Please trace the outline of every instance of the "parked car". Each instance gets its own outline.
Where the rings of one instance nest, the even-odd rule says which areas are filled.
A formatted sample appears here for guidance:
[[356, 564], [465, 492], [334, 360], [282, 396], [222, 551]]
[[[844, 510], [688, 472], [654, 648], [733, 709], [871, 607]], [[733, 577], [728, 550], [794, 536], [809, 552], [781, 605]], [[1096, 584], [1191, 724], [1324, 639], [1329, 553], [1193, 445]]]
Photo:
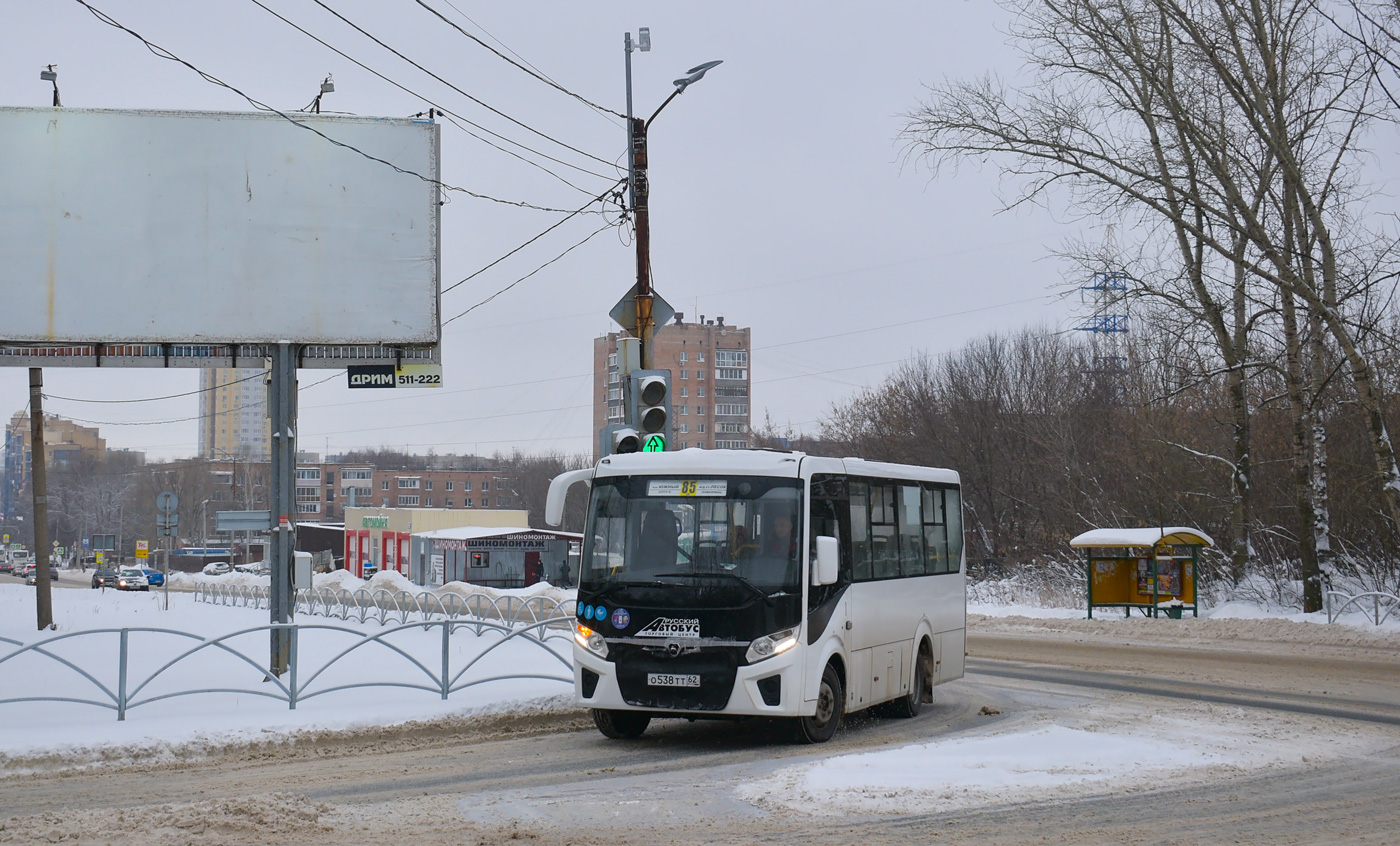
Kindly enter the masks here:
[[271, 571], [271, 564], [265, 561], [257, 561], [233, 566], [234, 571], [254, 575], [268, 575]]
[[149, 586], [158, 587], [164, 586], [165, 582], [165, 574], [158, 570], [149, 567], [139, 568], [146, 575]]
[[118, 571], [116, 586], [118, 590], [139, 590], [144, 591], [149, 589], [149, 584], [145, 575], [141, 569], [133, 567], [124, 567]]
[[99, 568], [93, 572], [91, 586], [94, 590], [100, 587], [117, 587], [118, 571], [111, 568]]
[[223, 575], [229, 573], [231, 568], [227, 562], [221, 561], [215, 561], [205, 565], [202, 572], [207, 575]]

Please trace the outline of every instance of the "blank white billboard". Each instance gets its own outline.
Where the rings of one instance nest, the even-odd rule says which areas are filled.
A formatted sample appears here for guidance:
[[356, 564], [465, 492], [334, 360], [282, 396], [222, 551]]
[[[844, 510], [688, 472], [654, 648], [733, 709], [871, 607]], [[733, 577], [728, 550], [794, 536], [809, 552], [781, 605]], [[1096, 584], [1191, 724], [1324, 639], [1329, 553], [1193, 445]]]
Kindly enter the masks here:
[[0, 342], [179, 343], [432, 344], [439, 340], [439, 138], [436, 124], [419, 120], [295, 114], [295, 120], [346, 146], [336, 144], [275, 114], [0, 108]]

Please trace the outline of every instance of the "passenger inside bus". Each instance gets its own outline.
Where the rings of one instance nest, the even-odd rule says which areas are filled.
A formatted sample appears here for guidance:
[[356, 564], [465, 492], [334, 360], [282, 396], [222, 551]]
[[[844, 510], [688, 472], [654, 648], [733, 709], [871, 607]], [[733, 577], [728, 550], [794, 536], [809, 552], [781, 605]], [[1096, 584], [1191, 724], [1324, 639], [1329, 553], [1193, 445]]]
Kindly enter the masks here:
[[795, 582], [796, 578], [797, 557], [796, 553], [797, 539], [794, 521], [789, 506], [785, 503], [770, 509], [761, 516], [763, 520], [759, 548], [745, 566], [746, 577], [759, 585], [780, 585]]
[[675, 516], [669, 511], [663, 508], [647, 510], [643, 512], [637, 547], [637, 558], [641, 569], [658, 569], [668, 567], [676, 563], [679, 531], [679, 525]]
[[788, 558], [796, 558], [796, 543], [797, 537], [794, 524], [791, 516], [785, 509], [772, 516], [771, 524], [764, 535], [763, 554], [767, 556], [780, 556]]
[[732, 530], [731, 553], [731, 559], [735, 562], [746, 560], [752, 556], [758, 549], [758, 545], [752, 538], [747, 528], [743, 525], [735, 525]]

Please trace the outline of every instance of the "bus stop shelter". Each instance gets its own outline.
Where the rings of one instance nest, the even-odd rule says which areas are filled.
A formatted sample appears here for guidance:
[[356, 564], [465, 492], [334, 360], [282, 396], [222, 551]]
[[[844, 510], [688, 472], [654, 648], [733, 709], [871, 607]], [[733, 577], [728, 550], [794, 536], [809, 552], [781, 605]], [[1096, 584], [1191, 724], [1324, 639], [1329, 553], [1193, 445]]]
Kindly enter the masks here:
[[1186, 609], [1198, 617], [1197, 589], [1198, 555], [1200, 548], [1214, 545], [1213, 540], [1203, 532], [1189, 527], [1154, 527], [1131, 529], [1102, 528], [1086, 532], [1069, 541], [1072, 548], [1085, 550], [1087, 574], [1087, 612], [1091, 620], [1094, 608], [1121, 607], [1127, 617], [1135, 607], [1146, 616], [1156, 617], [1164, 610], [1170, 617], [1179, 618]]

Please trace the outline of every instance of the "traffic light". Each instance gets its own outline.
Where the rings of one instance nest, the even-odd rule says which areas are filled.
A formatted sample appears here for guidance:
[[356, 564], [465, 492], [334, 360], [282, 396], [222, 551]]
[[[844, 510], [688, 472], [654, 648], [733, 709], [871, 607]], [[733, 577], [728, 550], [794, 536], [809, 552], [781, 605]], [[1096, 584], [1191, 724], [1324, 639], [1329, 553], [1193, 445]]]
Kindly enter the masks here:
[[628, 404], [631, 422], [636, 428], [640, 441], [640, 452], [661, 452], [669, 449], [671, 424], [670, 370], [636, 370], [629, 374]]
[[604, 427], [600, 431], [599, 457], [604, 457], [615, 454], [625, 454], [639, 452], [642, 446], [640, 435], [634, 427], [623, 424], [613, 424]]

